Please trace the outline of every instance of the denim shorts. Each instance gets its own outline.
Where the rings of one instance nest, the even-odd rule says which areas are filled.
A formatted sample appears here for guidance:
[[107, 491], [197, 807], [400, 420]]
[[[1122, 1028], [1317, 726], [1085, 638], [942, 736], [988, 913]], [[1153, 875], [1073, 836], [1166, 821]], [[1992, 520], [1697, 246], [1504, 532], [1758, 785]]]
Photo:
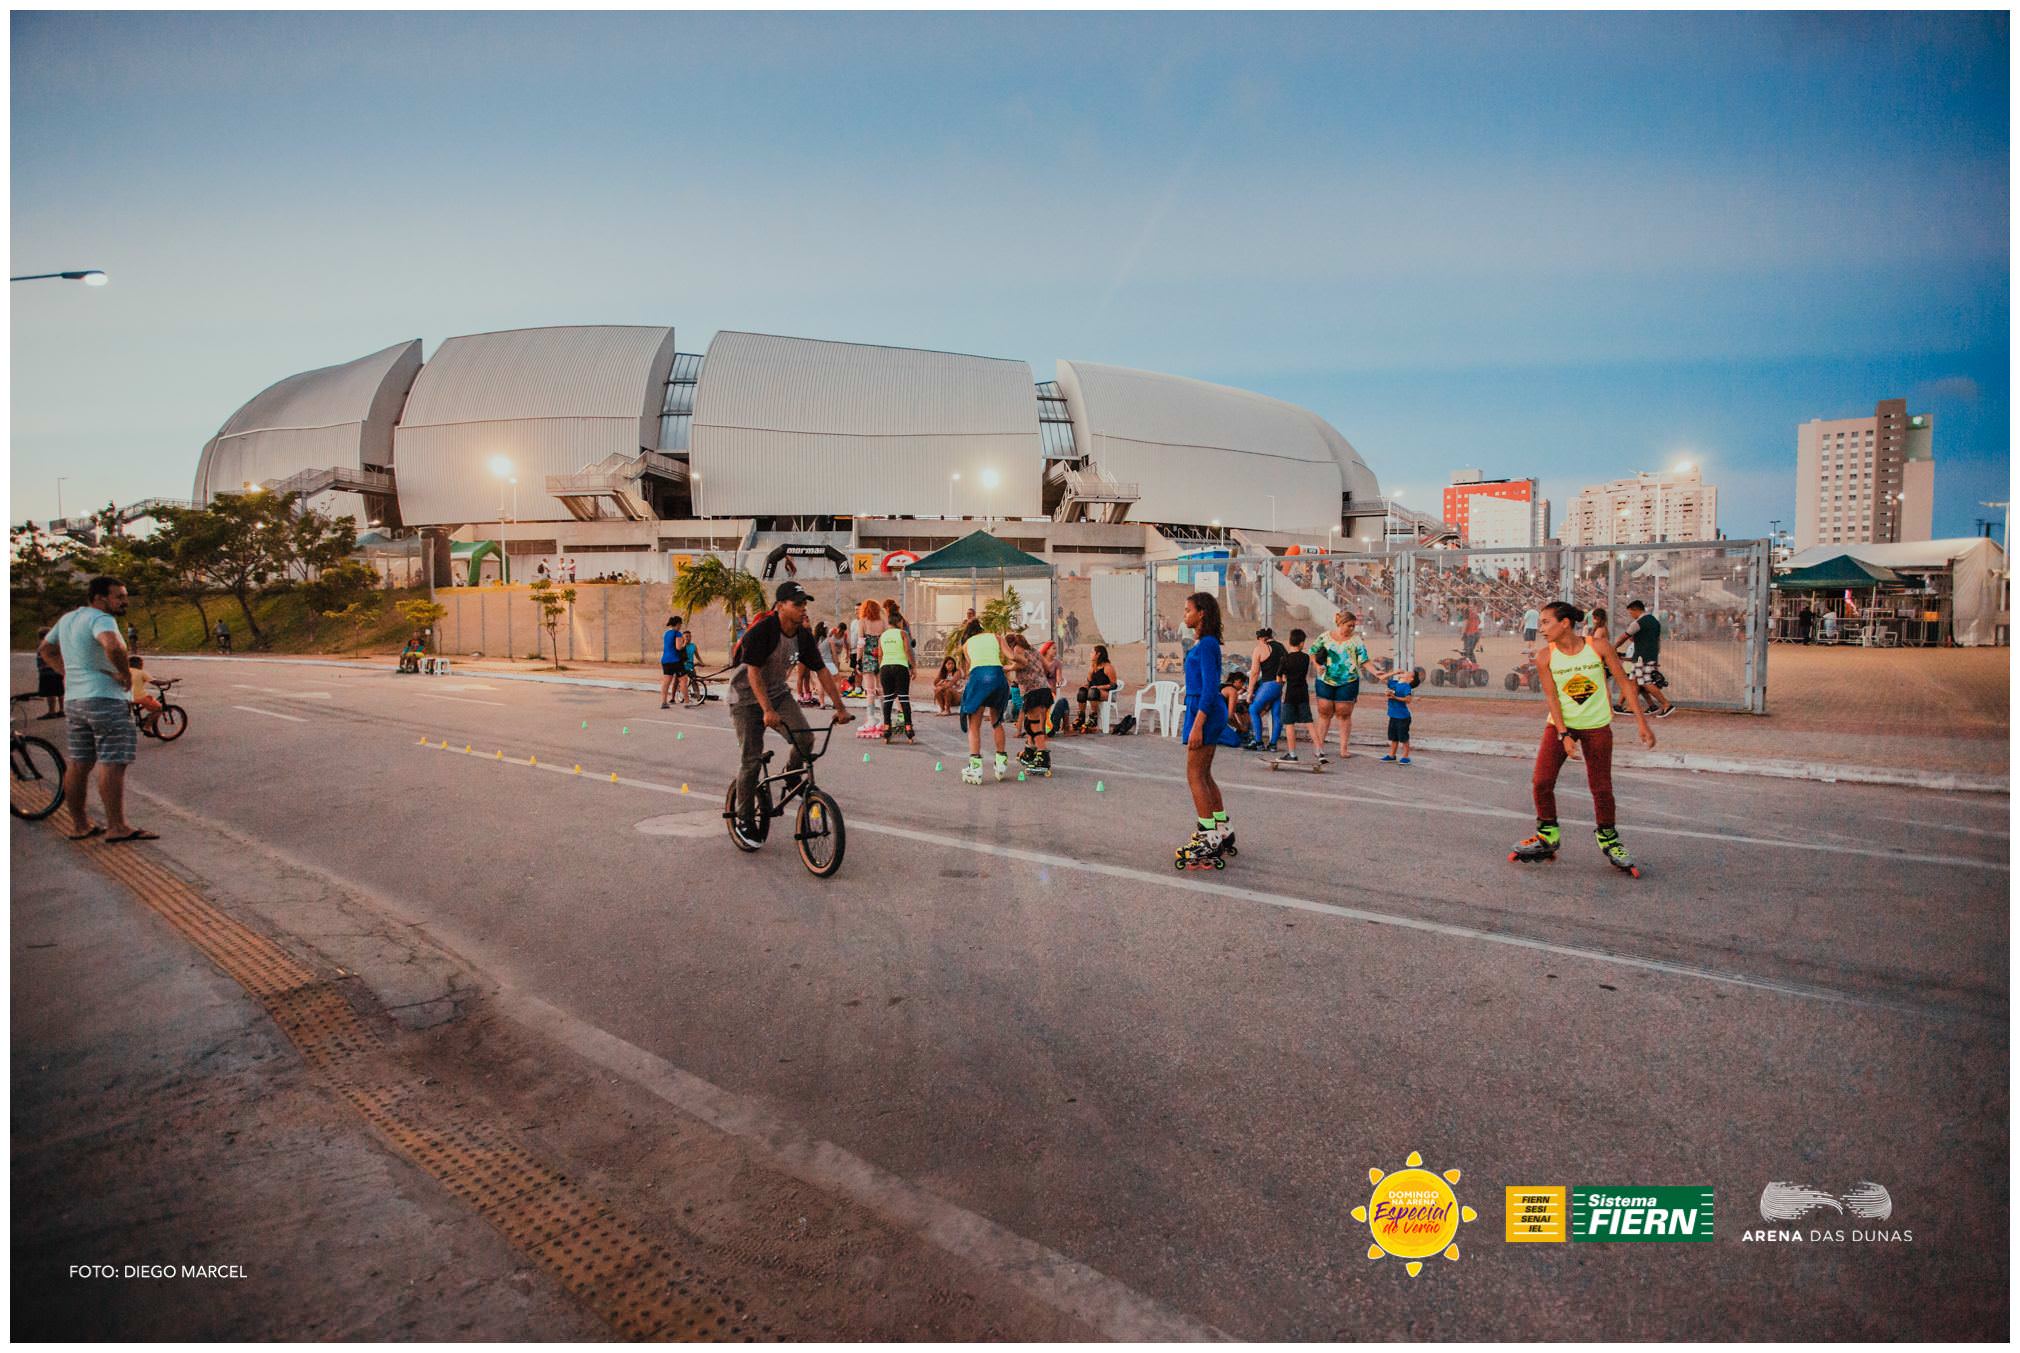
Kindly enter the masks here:
[[1316, 682], [1316, 694], [1318, 699], [1331, 702], [1354, 703], [1358, 697], [1360, 686], [1358, 678], [1337, 686], [1322, 680]]
[[72, 765], [87, 766], [95, 762], [113, 765], [131, 764], [137, 757], [137, 729], [130, 701], [115, 697], [66, 701], [66, 720], [69, 760]]

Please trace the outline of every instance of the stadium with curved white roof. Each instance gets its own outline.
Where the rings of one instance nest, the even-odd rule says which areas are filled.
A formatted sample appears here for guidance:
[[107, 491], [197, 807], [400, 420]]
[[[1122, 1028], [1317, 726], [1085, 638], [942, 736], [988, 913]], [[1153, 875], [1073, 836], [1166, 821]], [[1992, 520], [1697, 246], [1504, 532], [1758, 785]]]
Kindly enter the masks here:
[[235, 412], [203, 450], [195, 480], [197, 501], [253, 487], [298, 489], [318, 507], [390, 526], [431, 527], [461, 539], [505, 537], [513, 553], [653, 554], [788, 539], [926, 549], [969, 532], [978, 519], [1069, 568], [1075, 555], [1158, 556], [1178, 545], [1241, 530], [1261, 541], [1368, 542], [1381, 538], [1384, 505], [1376, 477], [1345, 436], [1313, 411], [1256, 393], [1188, 378], [1079, 361], [1058, 361], [1056, 380], [1040, 382], [1022, 360], [723, 330], [699, 353], [680, 353], [672, 326], [557, 326], [450, 337], [423, 363], [419, 339], [274, 383]]

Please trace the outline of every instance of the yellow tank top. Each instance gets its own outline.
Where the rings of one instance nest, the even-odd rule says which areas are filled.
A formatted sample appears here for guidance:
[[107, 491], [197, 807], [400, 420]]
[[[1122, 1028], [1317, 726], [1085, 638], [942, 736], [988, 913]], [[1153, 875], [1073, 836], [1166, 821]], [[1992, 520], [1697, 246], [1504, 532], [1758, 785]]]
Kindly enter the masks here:
[[1000, 642], [995, 634], [985, 631], [968, 639], [964, 646], [971, 668], [1002, 667], [1004, 663]]
[[1612, 713], [1607, 693], [1605, 665], [1594, 644], [1589, 641], [1577, 655], [1567, 655], [1552, 646], [1549, 653], [1550, 675], [1561, 698], [1560, 704], [1567, 728], [1582, 730], [1598, 729], [1610, 725]]
[[895, 626], [889, 626], [880, 637], [880, 666], [906, 666], [903, 631]]

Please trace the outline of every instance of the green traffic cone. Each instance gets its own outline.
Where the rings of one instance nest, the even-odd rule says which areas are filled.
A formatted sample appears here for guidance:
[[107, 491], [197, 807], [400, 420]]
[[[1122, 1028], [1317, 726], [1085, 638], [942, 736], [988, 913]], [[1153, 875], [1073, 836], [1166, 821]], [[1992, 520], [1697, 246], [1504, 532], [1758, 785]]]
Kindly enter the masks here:
[[943, 766], [942, 762], [936, 760], [934, 767], [935, 772], [939, 772], [943, 770]]
[[1095, 785], [1096, 792], [1105, 792], [1105, 782], [1098, 780], [1096, 786]]

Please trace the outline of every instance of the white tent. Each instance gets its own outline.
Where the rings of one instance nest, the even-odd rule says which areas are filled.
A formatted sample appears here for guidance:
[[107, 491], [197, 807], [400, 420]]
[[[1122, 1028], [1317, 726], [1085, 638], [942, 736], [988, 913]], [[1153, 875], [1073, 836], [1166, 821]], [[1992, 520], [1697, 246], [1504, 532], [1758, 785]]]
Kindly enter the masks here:
[[2003, 552], [1995, 541], [1981, 536], [1889, 544], [1817, 545], [1798, 553], [1787, 561], [1788, 570], [1800, 569], [1842, 556], [1907, 574], [1949, 573], [1951, 581], [1952, 631], [1956, 643], [1963, 646], [1988, 646], [1996, 642], [1995, 626], [2007, 622], [2001, 610], [2001, 575], [2006, 566]]

